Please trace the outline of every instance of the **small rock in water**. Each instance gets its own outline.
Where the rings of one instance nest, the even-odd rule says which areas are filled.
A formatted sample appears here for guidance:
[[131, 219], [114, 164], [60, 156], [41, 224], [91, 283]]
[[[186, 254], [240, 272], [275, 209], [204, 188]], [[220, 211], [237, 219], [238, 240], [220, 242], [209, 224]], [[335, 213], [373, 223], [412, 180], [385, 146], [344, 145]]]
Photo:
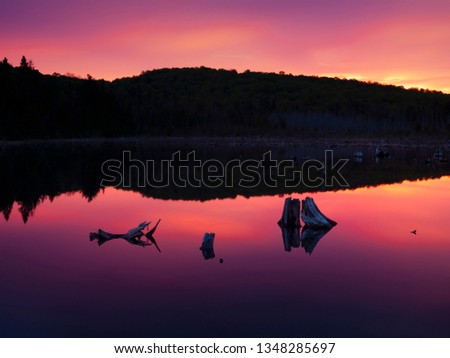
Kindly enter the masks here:
[[221, 263], [223, 263], [223, 259], [222, 258], [218, 261]]

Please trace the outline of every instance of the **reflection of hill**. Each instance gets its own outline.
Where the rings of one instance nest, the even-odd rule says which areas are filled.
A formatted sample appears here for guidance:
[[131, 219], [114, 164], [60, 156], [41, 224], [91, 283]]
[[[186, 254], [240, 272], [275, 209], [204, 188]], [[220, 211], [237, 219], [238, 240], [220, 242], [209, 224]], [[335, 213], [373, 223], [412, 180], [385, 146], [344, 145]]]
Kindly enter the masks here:
[[[163, 159], [170, 159], [171, 154], [178, 150], [187, 153], [195, 148], [197, 159], [217, 159], [225, 163], [236, 158], [243, 160], [250, 158], [261, 160], [263, 153], [271, 149], [263, 146], [241, 147], [213, 146], [196, 148], [181, 146], [175, 146], [162, 149], [157, 146], [144, 145], [101, 145], [87, 144], [83, 145], [65, 144], [13, 146], [0, 148], [0, 210], [7, 221], [9, 217], [14, 203], [17, 203], [25, 223], [45, 198], [52, 199], [61, 194], [71, 192], [81, 192], [88, 201], [93, 200], [101, 189], [100, 184], [102, 177], [101, 166], [104, 161], [112, 158], [121, 159], [123, 150], [130, 150], [134, 158], [138, 158], [144, 161], [151, 159], [157, 163]], [[450, 174], [450, 168], [448, 162], [434, 165], [426, 164], [426, 160], [432, 153], [432, 149], [423, 151], [417, 149], [399, 150], [391, 150], [392, 157], [377, 163], [370, 154], [374, 148], [364, 148], [365, 156], [361, 164], [350, 160], [344, 168], [343, 173], [352, 188], [428, 178], [434, 178]], [[149, 187], [137, 188], [137, 178], [132, 178], [130, 190], [138, 192], [145, 196], [164, 199], [187, 200], [208, 200], [216, 198], [232, 198], [238, 195], [250, 196], [283, 194], [293, 192], [311, 192], [311, 189], [301, 186], [295, 188], [285, 188], [281, 180], [276, 187], [258, 186], [250, 189], [240, 188], [236, 184], [232, 187], [221, 187], [214, 189], [204, 188], [178, 188], [173, 185], [159, 189]], [[304, 147], [284, 147], [272, 148], [272, 158], [278, 159], [297, 158], [297, 166], [301, 164], [299, 158], [312, 157], [323, 161], [324, 147], [319, 145]], [[345, 147], [334, 147], [335, 158], [352, 158], [353, 148]], [[341, 189], [336, 186], [331, 188], [319, 187], [312, 191], [336, 190]]]

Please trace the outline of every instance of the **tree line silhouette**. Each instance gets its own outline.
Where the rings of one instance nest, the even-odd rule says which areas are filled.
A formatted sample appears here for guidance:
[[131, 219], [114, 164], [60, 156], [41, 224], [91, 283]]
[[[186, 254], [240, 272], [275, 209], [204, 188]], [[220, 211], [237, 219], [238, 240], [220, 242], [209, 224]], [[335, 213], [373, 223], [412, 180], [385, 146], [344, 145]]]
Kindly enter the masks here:
[[323, 136], [335, 134], [340, 135], [361, 135], [372, 136], [390, 134], [448, 134], [450, 130], [450, 95], [435, 91], [413, 89], [407, 90], [401, 87], [333, 78], [303, 76], [245, 71], [241, 74], [234, 70], [212, 69], [203, 67], [164, 69], [143, 72], [138, 76], [111, 81], [96, 80], [89, 74], [86, 79], [61, 74], [45, 75], [36, 70], [32, 62], [23, 57], [18, 67], [12, 66], [5, 57], [0, 66], [0, 140], [31, 139], [136, 136], [166, 136], [202, 135], [215, 136], [254, 135]]
[[[0, 146], [0, 216], [8, 220], [15, 205], [25, 223], [32, 215], [36, 208], [46, 200], [51, 200], [63, 194], [79, 192], [88, 201], [93, 201], [104, 188], [100, 184], [105, 177], [102, 171], [102, 164], [109, 159], [121, 160], [125, 149], [133, 152], [133, 158], [143, 161], [152, 160], [157, 164], [155, 168], [156, 176], [160, 177], [162, 161], [170, 159], [175, 151], [181, 150], [184, 156], [195, 149], [197, 158], [203, 161], [214, 158], [225, 164], [236, 157], [242, 160], [262, 158], [263, 153], [270, 149], [274, 159], [281, 160], [290, 158], [294, 154], [323, 160], [323, 146], [319, 144], [292, 149], [263, 146], [254, 147], [204, 146], [178, 146], [165, 147], [157, 143], [141, 144], [124, 144], [114, 141], [103, 144], [87, 141], [80, 143], [70, 143], [56, 141], [43, 144], [31, 142], [23, 145]], [[376, 161], [375, 157], [369, 157], [369, 148], [365, 148], [366, 158], [363, 162], [350, 161], [343, 167], [342, 174], [349, 181], [350, 189], [419, 179], [436, 178], [450, 174], [450, 168], [447, 162], [435, 165], [426, 161], [433, 149], [403, 148], [395, 150], [395, 159]], [[269, 187], [262, 182], [253, 188], [246, 188], [238, 185], [242, 175], [235, 172], [232, 187], [209, 188], [205, 186], [184, 188], [173, 184], [163, 188], [156, 188], [149, 185], [140, 187], [138, 171], [125, 171], [130, 179], [131, 187], [118, 186], [119, 189], [137, 192], [146, 197], [174, 200], [207, 200], [227, 198], [234, 198], [239, 195], [247, 197], [266, 195], [311, 192], [311, 187], [302, 184], [294, 188], [286, 187], [283, 176], [277, 179], [277, 186]], [[335, 148], [335, 158], [351, 158], [354, 147]], [[313, 189], [316, 191], [339, 190], [343, 188], [335, 181], [332, 187], [324, 186]], [[301, 170], [302, 160], [296, 163], [296, 170]]]

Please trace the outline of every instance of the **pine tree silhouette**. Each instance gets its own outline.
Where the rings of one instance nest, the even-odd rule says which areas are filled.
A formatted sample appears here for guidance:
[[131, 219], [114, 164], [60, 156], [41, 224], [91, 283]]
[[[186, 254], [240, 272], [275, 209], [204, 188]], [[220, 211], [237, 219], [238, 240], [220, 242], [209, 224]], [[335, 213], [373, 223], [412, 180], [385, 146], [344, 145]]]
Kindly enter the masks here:
[[28, 68], [29, 64], [28, 66], [28, 62], [25, 56], [22, 56], [20, 63], [20, 68]]

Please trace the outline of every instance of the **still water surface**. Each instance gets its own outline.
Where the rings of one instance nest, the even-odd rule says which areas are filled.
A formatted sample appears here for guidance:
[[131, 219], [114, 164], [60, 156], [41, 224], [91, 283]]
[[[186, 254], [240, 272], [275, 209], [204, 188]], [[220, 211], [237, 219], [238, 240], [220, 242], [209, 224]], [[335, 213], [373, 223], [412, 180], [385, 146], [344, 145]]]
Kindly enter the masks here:
[[[5, 337], [275, 337], [372, 337], [450, 337], [450, 176], [437, 179], [340, 191], [292, 195], [301, 198], [312, 196], [321, 210], [338, 224], [320, 240], [309, 255], [302, 246], [286, 252], [278, 222], [285, 196], [267, 196], [203, 201], [165, 200], [142, 197], [139, 193], [108, 188], [89, 203], [79, 192], [59, 195], [51, 202], [47, 199], [42, 203], [28, 222], [24, 225], [16, 203], [8, 221], [0, 220], [0, 322], [0, 336]], [[89, 239], [89, 233], [100, 228], [112, 232], [125, 232], [145, 220], [156, 222], [160, 217], [161, 222], [154, 236], [162, 252], [158, 252], [154, 246], [142, 248], [118, 239], [100, 245]], [[215, 232], [215, 259], [205, 260], [199, 249], [204, 232]]]

